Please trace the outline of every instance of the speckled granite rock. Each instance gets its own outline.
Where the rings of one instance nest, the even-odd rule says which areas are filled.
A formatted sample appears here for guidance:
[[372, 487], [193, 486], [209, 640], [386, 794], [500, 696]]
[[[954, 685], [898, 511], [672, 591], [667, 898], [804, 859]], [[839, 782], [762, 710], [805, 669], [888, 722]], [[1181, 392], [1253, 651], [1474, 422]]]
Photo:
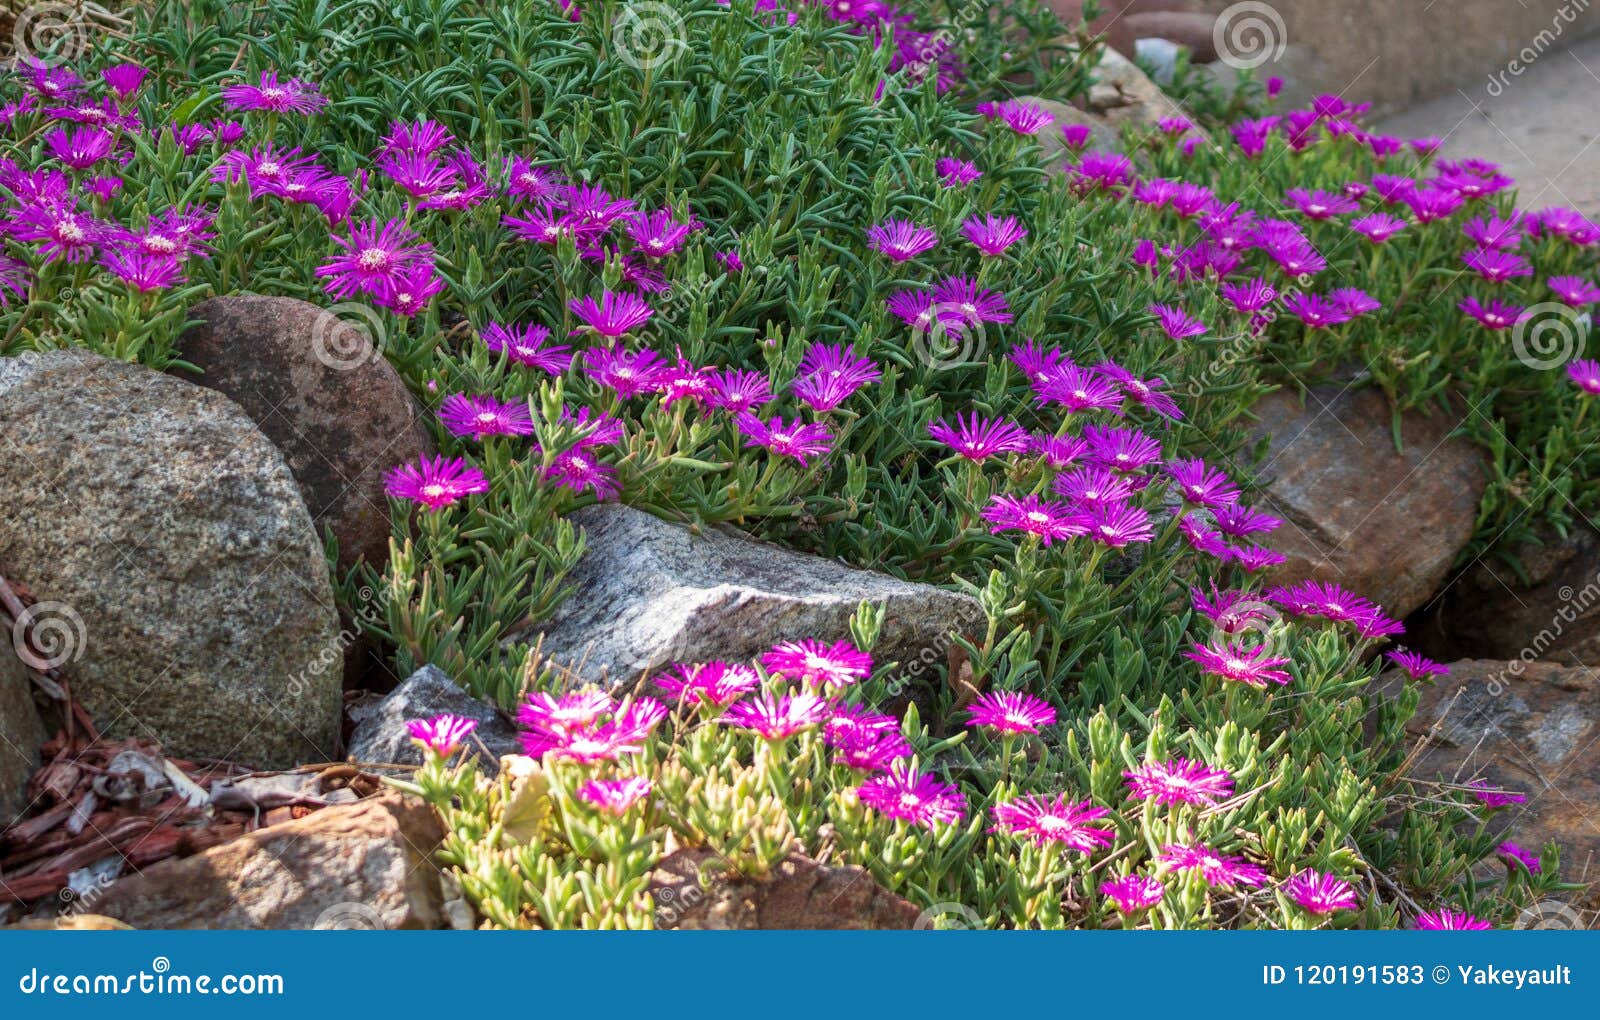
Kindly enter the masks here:
[[39, 748], [46, 736], [30, 693], [32, 685], [21, 663], [11, 651], [8, 632], [0, 629], [0, 830], [10, 824], [27, 805], [25, 791], [27, 780], [39, 763]]
[[0, 562], [65, 619], [81, 621], [60, 658], [77, 695], [106, 735], [156, 738], [175, 756], [224, 758], [263, 768], [329, 760], [336, 749], [340, 692], [338, 671], [310, 668], [337, 639], [338, 627], [325, 558], [292, 477], [277, 450], [238, 407], [221, 395], [156, 372], [77, 350], [0, 359], [0, 431], [9, 443], [0, 463]]
[[[376, 704], [350, 711], [355, 724], [346, 756], [363, 763], [386, 764], [421, 764], [421, 750], [411, 739], [405, 723], [411, 720], [432, 718], [445, 713], [476, 720], [479, 724], [465, 746], [491, 775], [497, 771], [500, 756], [523, 753], [516, 727], [490, 703], [473, 697], [436, 666], [423, 666]], [[489, 757], [478, 746], [480, 742], [489, 749]]]
[[700, 534], [623, 505], [605, 504], [579, 510], [571, 519], [587, 533], [585, 553], [568, 580], [576, 589], [545, 626], [544, 652], [557, 663], [575, 668], [579, 675], [621, 686], [673, 661], [739, 660], [759, 655], [777, 642], [812, 637], [829, 641], [849, 638], [848, 623], [863, 600], [886, 606], [887, 618], [874, 657], [879, 662], [897, 661], [911, 674], [945, 662], [950, 630], [975, 631], [984, 619], [976, 599], [929, 585], [911, 583], [762, 543], [734, 531], [717, 529]]
[[919, 911], [913, 904], [881, 887], [864, 868], [853, 866], [825, 866], [798, 854], [792, 854], [760, 881], [726, 875], [721, 857], [706, 849], [683, 849], [663, 859], [652, 874], [650, 888], [657, 928], [685, 930], [908, 930], [918, 927]]
[[1440, 587], [1460, 550], [1470, 541], [1486, 481], [1480, 454], [1468, 439], [1450, 436], [1457, 420], [1443, 415], [1404, 414], [1402, 421], [1403, 452], [1396, 452], [1391, 433], [1391, 403], [1378, 389], [1330, 384], [1311, 387], [1304, 402], [1292, 391], [1276, 391], [1257, 403], [1252, 412], [1261, 419], [1255, 434], [1272, 438], [1260, 476], [1266, 488], [1256, 506], [1286, 521], [1266, 542], [1289, 559], [1271, 572], [1271, 581], [1284, 584], [1309, 579], [1333, 582], [1382, 604], [1389, 613], [1401, 618], [1423, 604]]
[[391, 527], [382, 476], [389, 468], [434, 450], [419, 410], [401, 379], [382, 355], [376, 317], [370, 322], [341, 305], [329, 310], [294, 298], [236, 295], [210, 299], [190, 309], [190, 318], [203, 320], [184, 333], [178, 346], [182, 358], [203, 370], [199, 376], [184, 371], [184, 379], [222, 392], [242, 407], [280, 450], [299, 485], [317, 532], [330, 527], [338, 541], [340, 566], [344, 570], [362, 558], [379, 569], [387, 560]]

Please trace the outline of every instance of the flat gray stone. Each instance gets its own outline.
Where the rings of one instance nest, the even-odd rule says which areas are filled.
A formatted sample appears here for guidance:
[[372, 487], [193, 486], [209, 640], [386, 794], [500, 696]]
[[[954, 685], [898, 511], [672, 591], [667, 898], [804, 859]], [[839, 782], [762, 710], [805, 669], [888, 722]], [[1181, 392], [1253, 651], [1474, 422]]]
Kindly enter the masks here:
[[340, 684], [338, 628], [327, 564], [299, 491], [280, 453], [243, 412], [223, 395], [135, 365], [72, 349], [0, 360], [0, 563], [34, 592], [39, 619], [54, 620], [62, 637], [55, 653], [82, 704], [107, 736], [155, 739], [174, 757], [227, 759], [255, 767], [276, 768], [332, 759], [338, 738]]
[[622, 687], [675, 661], [749, 660], [781, 641], [814, 638], [830, 642], [849, 638], [848, 623], [863, 600], [886, 607], [887, 613], [879, 644], [871, 651], [876, 662], [899, 661], [902, 674], [916, 675], [946, 661], [950, 633], [977, 631], [984, 618], [978, 602], [969, 596], [850, 567], [754, 540], [732, 529], [712, 529], [700, 534], [623, 505], [603, 504], [581, 509], [571, 519], [586, 531], [586, 551], [567, 581], [576, 589], [544, 626], [544, 654], [583, 677]]
[[[478, 726], [465, 745], [486, 772], [496, 774], [500, 756], [523, 753], [517, 729], [493, 704], [470, 695], [439, 668], [426, 664], [376, 704], [350, 712], [356, 723], [346, 755], [358, 762], [376, 764], [421, 764], [422, 750], [412, 741], [406, 725], [409, 720], [429, 719], [446, 713], [478, 721]], [[485, 756], [479, 742], [489, 749], [489, 756]]]

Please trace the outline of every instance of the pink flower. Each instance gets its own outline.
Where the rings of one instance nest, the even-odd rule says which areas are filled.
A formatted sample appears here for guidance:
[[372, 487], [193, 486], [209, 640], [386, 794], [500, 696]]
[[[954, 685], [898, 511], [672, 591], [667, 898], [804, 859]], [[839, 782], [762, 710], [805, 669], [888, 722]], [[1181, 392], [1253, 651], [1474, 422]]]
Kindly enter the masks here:
[[1007, 249], [1027, 236], [1028, 232], [1014, 217], [996, 217], [988, 214], [981, 219], [975, 215], [966, 220], [962, 226], [963, 235], [984, 255], [992, 257], [1001, 255]]
[[537, 693], [530, 696], [519, 712], [518, 719], [525, 729], [522, 739], [526, 753], [536, 758], [549, 753], [559, 758], [585, 764], [617, 760], [621, 755], [641, 752], [653, 729], [669, 714], [666, 706], [650, 698], [640, 698], [619, 708], [610, 697], [602, 693], [569, 694], [557, 699], [548, 694]]
[[1043, 545], [1047, 547], [1058, 540], [1082, 536], [1087, 532], [1088, 524], [1085, 515], [1062, 503], [1042, 499], [1037, 495], [1030, 493], [1020, 497], [1004, 494], [994, 495], [982, 514], [983, 519], [993, 525], [990, 530], [993, 535], [1010, 530], [1018, 530], [1038, 537]]
[[1417, 915], [1414, 926], [1418, 930], [1492, 930], [1493, 925], [1468, 913], [1441, 909]]
[[1161, 902], [1166, 888], [1161, 881], [1147, 876], [1129, 875], [1101, 883], [1100, 892], [1112, 900], [1120, 912], [1127, 914], [1150, 908]]
[[1600, 361], [1579, 359], [1568, 364], [1567, 371], [1570, 379], [1583, 391], [1592, 395], [1600, 395]]
[[1202, 844], [1167, 845], [1157, 860], [1178, 872], [1192, 871], [1198, 873], [1208, 885], [1219, 888], [1256, 887], [1266, 883], [1267, 875], [1263, 869], [1238, 856], [1222, 855]]
[[983, 695], [968, 709], [969, 717], [966, 726], [992, 729], [1009, 734], [1037, 734], [1043, 729], [1056, 724], [1056, 710], [1042, 699], [1024, 692], [1002, 691]]
[[590, 780], [577, 790], [577, 796], [604, 813], [619, 817], [625, 815], [628, 810], [649, 796], [654, 786], [650, 780], [640, 776], [631, 776], [626, 778], [607, 780]]
[[803, 467], [809, 466], [809, 458], [828, 455], [832, 448], [833, 435], [821, 423], [803, 424], [798, 418], [789, 424], [779, 415], [767, 422], [748, 412], [740, 412], [736, 417], [736, 426], [745, 439], [746, 447], [763, 447], [777, 455], [792, 458]]
[[975, 412], [965, 421], [958, 413], [954, 428], [942, 418], [928, 426], [929, 433], [964, 458], [973, 461], [981, 461], [998, 454], [1023, 452], [1028, 448], [1029, 438], [1027, 431], [1006, 419], [984, 419]]
[[288, 113], [315, 114], [328, 103], [316, 84], [299, 79], [280, 80], [275, 71], [263, 72], [257, 84], [236, 83], [224, 87], [222, 91], [225, 106], [230, 109]]
[[1376, 212], [1351, 221], [1350, 225], [1351, 229], [1361, 234], [1374, 244], [1382, 244], [1407, 227], [1407, 221], [1382, 212]]
[[598, 302], [592, 297], [569, 301], [569, 308], [582, 322], [584, 326], [601, 336], [612, 339], [620, 338], [648, 322], [653, 313], [645, 301], [636, 294], [628, 292], [615, 292], [604, 290]]
[[442, 403], [439, 413], [440, 423], [454, 435], [468, 437], [481, 441], [488, 436], [531, 435], [535, 430], [526, 400], [502, 403], [490, 396], [455, 395], [447, 396]]
[[1387, 658], [1398, 666], [1414, 681], [1427, 680], [1437, 676], [1447, 676], [1450, 672], [1449, 667], [1409, 650], [1398, 650], [1384, 653]]
[[982, 177], [982, 173], [972, 162], [946, 157], [936, 161], [935, 169], [941, 179], [941, 184], [947, 188], [962, 187]]
[[620, 345], [612, 348], [592, 348], [584, 353], [584, 362], [589, 376], [594, 382], [615, 392], [619, 398], [625, 399], [643, 393], [654, 392], [670, 369], [654, 351], [647, 349], [632, 353]]
[[1066, 793], [1051, 799], [1037, 795], [1025, 796], [1012, 801], [996, 804], [992, 810], [996, 823], [990, 832], [1005, 832], [1028, 838], [1039, 845], [1061, 844], [1069, 849], [1088, 854], [1111, 844], [1116, 836], [1114, 830], [1096, 827], [1090, 824], [1107, 816], [1110, 812], [1086, 800], [1079, 802], [1071, 801]]
[[1526, 850], [1516, 843], [1511, 841], [1506, 841], [1496, 846], [1496, 851], [1509, 866], [1519, 865], [1525, 869], [1531, 874], [1539, 874], [1541, 870], [1541, 860], [1539, 855]]
[[868, 229], [868, 246], [896, 262], [907, 261], [937, 246], [938, 242], [937, 234], [931, 229], [903, 219], [891, 219]]
[[1307, 869], [1296, 874], [1284, 882], [1282, 888], [1284, 893], [1304, 910], [1317, 915], [1329, 914], [1341, 909], [1355, 909], [1358, 904], [1357, 896], [1350, 884], [1335, 876], [1319, 872], [1313, 869]]
[[869, 777], [855, 791], [862, 804], [890, 818], [931, 829], [938, 824], [954, 824], [965, 816], [965, 801], [954, 786], [941, 782], [903, 761], [894, 761], [886, 773]]
[[491, 321], [481, 330], [481, 337], [486, 348], [493, 353], [503, 353], [511, 363], [542, 370], [552, 375], [562, 375], [570, 366], [573, 356], [570, 346], [548, 344], [550, 330], [543, 325], [535, 324], [508, 327]]
[[1487, 782], [1480, 780], [1468, 784], [1469, 788], [1476, 799], [1485, 806], [1494, 809], [1527, 802], [1527, 797], [1522, 794], [1503, 790], [1490, 786]]
[[407, 722], [407, 730], [413, 741], [440, 756], [447, 757], [474, 731], [478, 724], [476, 720], [448, 714], [442, 714], [428, 720], [411, 720]]
[[1290, 662], [1289, 658], [1272, 656], [1267, 646], [1252, 647], [1236, 642], [1218, 642], [1211, 645], [1195, 644], [1184, 656], [1199, 664], [1203, 673], [1259, 689], [1266, 689], [1270, 684], [1287, 685], [1291, 679], [1289, 673], [1277, 668]]
[[831, 706], [825, 698], [809, 691], [793, 695], [779, 696], [768, 693], [734, 704], [725, 711], [720, 721], [729, 725], [752, 731], [768, 741], [783, 741], [800, 732], [822, 725], [830, 716]]
[[431, 259], [431, 247], [424, 242], [400, 220], [393, 219], [386, 222], [368, 221], [351, 223], [348, 237], [335, 236], [332, 240], [345, 251], [318, 268], [315, 275], [327, 279], [326, 290], [335, 298], [344, 300], [358, 293], [383, 294], [390, 290], [402, 277], [404, 271], [417, 263]]
[[1202, 321], [1178, 307], [1160, 304], [1152, 304], [1146, 310], [1156, 316], [1162, 329], [1171, 339], [1180, 340], [1205, 334], [1208, 328]]
[[747, 666], [715, 661], [706, 663], [677, 663], [671, 673], [655, 678], [655, 685], [663, 693], [681, 703], [705, 705], [727, 705], [753, 690], [759, 685], [759, 678], [753, 669]]
[[815, 411], [826, 413], [835, 409], [863, 386], [880, 378], [881, 373], [869, 358], [856, 356], [847, 345], [814, 343], [807, 350], [798, 367], [798, 375], [791, 387], [795, 395]]
[[1202, 762], [1176, 757], [1163, 762], [1146, 762], [1135, 769], [1123, 773], [1134, 799], [1153, 799], [1159, 804], [1168, 805], [1176, 803], [1210, 805], [1232, 796], [1234, 791], [1233, 781], [1227, 770], [1210, 768]]
[[430, 510], [437, 510], [450, 505], [468, 495], [488, 492], [490, 487], [487, 479], [482, 472], [459, 458], [431, 457], [425, 455], [416, 464], [403, 464], [392, 469], [385, 477], [386, 491], [393, 498], [414, 501]]
[[769, 673], [785, 676], [812, 688], [838, 689], [850, 686], [871, 675], [873, 658], [848, 641], [840, 640], [829, 645], [814, 639], [780, 642], [762, 656], [762, 664]]
[[1020, 135], [1032, 135], [1055, 122], [1055, 116], [1037, 104], [1024, 100], [1012, 99], [997, 103], [986, 103], [978, 105], [977, 112], [991, 120], [997, 119]]

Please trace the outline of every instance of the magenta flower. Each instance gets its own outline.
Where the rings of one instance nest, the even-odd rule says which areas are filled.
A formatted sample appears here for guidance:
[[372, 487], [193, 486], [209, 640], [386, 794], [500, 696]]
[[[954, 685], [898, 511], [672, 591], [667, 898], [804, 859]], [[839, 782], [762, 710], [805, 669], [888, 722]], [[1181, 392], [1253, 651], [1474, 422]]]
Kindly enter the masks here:
[[118, 98], [125, 101], [134, 97], [140, 90], [149, 74], [148, 70], [137, 64], [123, 63], [108, 67], [102, 70], [101, 75], [107, 86]]
[[1037, 734], [1040, 730], [1056, 724], [1056, 710], [1042, 699], [1024, 692], [1000, 691], [981, 696], [968, 710], [969, 718], [966, 726], [992, 729], [1009, 734]]
[[1463, 224], [1461, 233], [1479, 249], [1508, 251], [1516, 248], [1522, 241], [1522, 218], [1514, 213], [1510, 218], [1492, 215], [1471, 220]]
[[1385, 653], [1385, 657], [1399, 667], [1414, 681], [1429, 680], [1434, 677], [1448, 676], [1450, 672], [1449, 667], [1409, 650], [1398, 650]]
[[486, 348], [493, 353], [505, 355], [512, 363], [542, 370], [552, 375], [562, 375], [570, 366], [573, 356], [570, 346], [549, 344], [550, 330], [543, 325], [535, 324], [508, 327], [491, 321], [481, 330], [481, 338]]
[[[535, 166], [525, 157], [513, 156], [506, 161], [506, 194], [512, 198], [540, 202], [551, 202], [565, 184], [557, 173], [547, 168]], [[401, 147], [416, 148], [415, 144]]]
[[1381, 303], [1359, 288], [1349, 287], [1345, 288], [1336, 288], [1329, 292], [1328, 299], [1341, 312], [1352, 318], [1378, 310], [1382, 307]]
[[617, 339], [642, 326], [651, 318], [653, 312], [641, 297], [630, 292], [615, 292], [604, 290], [598, 303], [593, 297], [569, 301], [569, 308], [583, 323], [586, 327], [601, 336], [611, 339]]
[[1061, 362], [1034, 379], [1032, 386], [1040, 403], [1054, 403], [1062, 406], [1070, 413], [1098, 410], [1107, 410], [1119, 415], [1124, 395], [1110, 380], [1094, 370], [1084, 368], [1069, 362]]
[[1531, 874], [1539, 874], [1541, 870], [1541, 860], [1539, 855], [1526, 850], [1516, 843], [1511, 841], [1506, 841], [1496, 846], [1496, 851], [1508, 865], [1520, 865]]
[[182, 268], [179, 262], [169, 257], [149, 255], [136, 250], [126, 251], [110, 251], [103, 256], [101, 263], [111, 274], [141, 292], [146, 292], [168, 288], [182, 281]]
[[626, 778], [607, 780], [590, 780], [578, 789], [577, 796], [598, 810], [617, 817], [622, 817], [628, 810], [648, 797], [653, 788], [652, 782], [643, 776], [631, 776]]
[[604, 463], [581, 444], [557, 455], [542, 474], [544, 480], [577, 493], [592, 492], [596, 498], [602, 501], [613, 498], [620, 492], [616, 468]]
[[1527, 798], [1525, 795], [1492, 787], [1487, 782], [1480, 780], [1468, 784], [1471, 793], [1480, 803], [1491, 809], [1496, 809], [1526, 802]]
[[1099, 891], [1114, 902], [1121, 913], [1127, 914], [1150, 908], [1162, 900], [1166, 888], [1161, 881], [1147, 876], [1130, 875], [1103, 882]]
[[1583, 391], [1591, 395], [1600, 395], [1600, 361], [1581, 359], [1572, 361], [1568, 366], [1567, 371], [1570, 379]]
[[450, 505], [468, 495], [488, 492], [490, 487], [487, 479], [481, 471], [459, 458], [431, 457], [424, 455], [416, 464], [400, 464], [385, 475], [386, 493], [393, 498], [420, 503], [429, 510], [438, 510]]
[[936, 173], [940, 176], [942, 185], [947, 188], [962, 187], [975, 181], [982, 176], [982, 172], [971, 162], [949, 157], [938, 159], [935, 165]]
[[1085, 515], [1062, 503], [1042, 499], [1031, 493], [1021, 497], [999, 494], [992, 496], [989, 504], [982, 513], [982, 517], [992, 525], [990, 533], [995, 534], [1010, 530], [1018, 530], [1038, 537], [1046, 548], [1057, 540], [1083, 536], [1089, 527]]
[[111, 156], [116, 137], [110, 132], [98, 127], [80, 127], [69, 131], [63, 128], [52, 131], [45, 136], [45, 143], [52, 156], [73, 169], [84, 170]]
[[636, 208], [633, 200], [616, 198], [599, 185], [572, 185], [561, 188], [560, 204], [575, 221], [590, 227], [603, 229], [620, 219], [634, 212]]
[[1166, 471], [1172, 478], [1181, 497], [1186, 503], [1207, 508], [1234, 503], [1241, 493], [1224, 472], [1208, 466], [1200, 458], [1173, 460], [1166, 465]]
[[840, 689], [854, 684], [871, 675], [873, 658], [848, 641], [840, 640], [829, 645], [815, 639], [781, 642], [762, 656], [762, 664], [770, 673], [787, 677], [812, 688]]
[[898, 732], [879, 734], [851, 731], [829, 740], [829, 744], [836, 752], [832, 760], [849, 768], [870, 773], [886, 771], [896, 763], [912, 756], [913, 748]]
[[1501, 251], [1493, 249], [1473, 249], [1463, 254], [1462, 262], [1485, 280], [1492, 283], [1503, 283], [1516, 278], [1532, 276], [1533, 270], [1531, 263], [1525, 258], [1512, 252]]
[[608, 695], [588, 693], [568, 694], [558, 700], [547, 694], [531, 694], [519, 712], [518, 720], [526, 730], [521, 736], [526, 753], [534, 758], [553, 753], [557, 758], [585, 764], [616, 760], [623, 754], [639, 753], [654, 729], [668, 714], [666, 706], [650, 698], [640, 698], [619, 709]]
[[867, 234], [869, 247], [896, 262], [907, 261], [937, 246], [938, 242], [937, 234], [930, 228], [921, 226], [912, 221], [903, 219], [892, 219], [869, 228]]
[[1121, 472], [1132, 472], [1159, 461], [1161, 457], [1161, 445], [1138, 429], [1091, 425], [1084, 429], [1084, 436], [1091, 446], [1091, 458], [1094, 462]]
[[738, 413], [749, 411], [762, 406], [774, 399], [767, 375], [762, 372], [730, 369], [712, 371], [709, 376], [711, 387], [708, 399], [712, 406]]
[[1341, 194], [1319, 190], [1291, 189], [1285, 195], [1285, 202], [1312, 220], [1322, 220], [1356, 211], [1360, 208], [1357, 202]]
[[963, 234], [983, 255], [993, 257], [1001, 255], [1011, 246], [1026, 237], [1029, 232], [1012, 216], [998, 217], [987, 215], [981, 219], [975, 215], [966, 220], [962, 226]]
[[810, 458], [827, 455], [832, 449], [833, 435], [820, 423], [804, 424], [797, 418], [788, 424], [780, 415], [766, 422], [749, 412], [740, 412], [735, 419], [737, 429], [744, 436], [746, 447], [762, 447], [777, 455], [792, 458], [803, 467], [808, 467]]
[[617, 393], [620, 398], [625, 399], [642, 393], [655, 391], [670, 369], [654, 351], [646, 349], [631, 353], [621, 346], [608, 349], [594, 348], [584, 353], [584, 362], [587, 373], [594, 382]]
[[937, 316], [942, 322], [968, 325], [985, 322], [1008, 323], [1013, 320], [1004, 293], [982, 289], [975, 280], [963, 277], [943, 279], [933, 290], [932, 296]]
[[1282, 884], [1283, 892], [1301, 908], [1315, 915], [1329, 914], [1341, 909], [1356, 909], [1358, 902], [1354, 889], [1345, 881], [1331, 874], [1322, 873], [1312, 869], [1307, 869], [1294, 875]]
[[1197, 587], [1190, 587], [1191, 605], [1195, 611], [1206, 617], [1219, 631], [1230, 635], [1253, 629], [1260, 622], [1271, 622], [1278, 614], [1258, 598], [1254, 592], [1239, 590], [1217, 591], [1214, 586], [1209, 597]]
[[1363, 597], [1347, 591], [1337, 584], [1309, 581], [1294, 586], [1273, 588], [1265, 596], [1296, 615], [1320, 617], [1335, 623], [1350, 623], [1361, 629], [1387, 620], [1378, 606]]
[[330, 295], [342, 301], [358, 293], [383, 294], [394, 286], [404, 270], [419, 262], [431, 259], [431, 248], [399, 219], [384, 222], [370, 221], [352, 223], [348, 237], [334, 236], [333, 241], [345, 251], [318, 268], [315, 275], [328, 280], [325, 286]]
[[104, 227], [91, 217], [68, 208], [50, 205], [32, 205], [23, 208], [15, 214], [7, 229], [11, 236], [19, 241], [35, 243], [47, 262], [59, 258], [70, 263], [83, 262], [90, 258], [96, 244], [101, 238]]
[[25, 299], [31, 284], [32, 275], [30, 267], [24, 261], [0, 254], [0, 308], [7, 304], [7, 293], [19, 299]]
[[1055, 117], [1040, 105], [1024, 100], [1012, 99], [997, 103], [984, 103], [977, 106], [977, 112], [991, 120], [999, 120], [1019, 135], [1032, 135], [1055, 122]]
[[798, 375], [791, 387], [795, 395], [815, 411], [824, 413], [834, 410], [863, 386], [880, 378], [881, 372], [868, 357], [855, 357], [847, 345], [814, 343], [807, 350], [798, 367]]
[[1166, 845], [1157, 860], [1178, 872], [1196, 872], [1208, 885], [1219, 888], [1257, 887], [1265, 884], [1268, 876], [1263, 869], [1241, 857], [1220, 854], [1205, 845], [1196, 843], [1187, 845]]
[[1242, 538], [1255, 534], [1270, 532], [1281, 526], [1282, 521], [1240, 503], [1213, 509], [1212, 517], [1217, 529], [1231, 537]]
[[793, 695], [778, 696], [768, 693], [734, 704], [725, 711], [720, 722], [751, 731], [768, 741], [784, 741], [800, 732], [822, 725], [830, 716], [831, 706], [827, 700], [815, 693], [805, 692]]
[[1088, 194], [1097, 191], [1115, 191], [1128, 185], [1134, 178], [1133, 164], [1126, 156], [1114, 153], [1090, 152], [1082, 155], [1078, 163], [1070, 168], [1074, 189], [1081, 194]]
[[1114, 549], [1121, 549], [1130, 544], [1148, 542], [1152, 540], [1154, 532], [1146, 511], [1141, 508], [1125, 504], [1104, 504], [1088, 506], [1084, 512], [1087, 528], [1086, 534], [1092, 541]]
[[1162, 805], [1178, 804], [1210, 805], [1233, 796], [1234, 788], [1230, 773], [1222, 769], [1213, 769], [1198, 761], [1176, 757], [1163, 762], [1146, 762], [1134, 770], [1123, 773], [1134, 799], [1151, 799]]
[[1055, 491], [1079, 507], [1101, 507], [1122, 505], [1136, 492], [1134, 479], [1114, 472], [1102, 465], [1088, 465], [1059, 476], [1053, 483]]
[[1084, 149], [1090, 141], [1093, 132], [1091, 124], [1080, 123], [1063, 125], [1061, 131], [1064, 143], [1068, 149], [1076, 152]]
[[867, 737], [878, 738], [891, 734], [900, 734], [900, 722], [893, 716], [874, 712], [867, 708], [856, 705], [844, 705], [836, 708], [833, 715], [824, 727], [824, 739], [831, 746], [840, 746], [841, 742], [850, 737]]
[[653, 212], [636, 212], [625, 218], [626, 229], [637, 250], [652, 258], [663, 258], [675, 254], [695, 231], [702, 229], [701, 225], [691, 216], [687, 222], [678, 222], [670, 209], [664, 209]]
[[1180, 534], [1190, 547], [1203, 554], [1225, 561], [1231, 558], [1231, 550], [1226, 543], [1221, 533], [1208, 527], [1203, 519], [1194, 513], [1179, 514], [1178, 523]]
[[1090, 825], [1110, 814], [1107, 809], [1095, 806], [1088, 800], [1074, 802], [1064, 793], [1052, 799], [1037, 795], [1024, 796], [1015, 800], [996, 804], [992, 810], [996, 824], [988, 831], [1009, 833], [1030, 839], [1039, 846], [1058, 844], [1084, 854], [1090, 854], [1112, 843], [1115, 837], [1115, 830]]
[[283, 113], [314, 114], [328, 103], [316, 84], [299, 79], [280, 80], [275, 70], [262, 73], [257, 84], [237, 83], [225, 86], [222, 91], [225, 106], [229, 109]]
[[448, 757], [477, 727], [478, 721], [449, 714], [443, 714], [427, 720], [409, 720], [406, 725], [411, 739], [424, 748], [443, 757]]
[[1033, 454], [1040, 457], [1053, 469], [1062, 470], [1072, 465], [1088, 451], [1088, 443], [1079, 437], [1047, 435], [1030, 436], [1029, 451]]
[[1382, 212], [1376, 212], [1351, 221], [1350, 225], [1351, 229], [1361, 234], [1374, 244], [1382, 244], [1407, 227], [1407, 221]]
[[1600, 288], [1582, 277], [1576, 276], [1557, 276], [1546, 279], [1546, 284], [1561, 302], [1575, 308], [1600, 302]]
[[1417, 915], [1414, 926], [1418, 930], [1492, 930], [1493, 925], [1468, 913], [1441, 909]]
[[1023, 452], [1028, 448], [1030, 440], [1027, 431], [1007, 419], [986, 419], [973, 412], [967, 420], [958, 414], [954, 428], [941, 418], [927, 427], [932, 437], [948, 446], [961, 457], [973, 461], [981, 461], [998, 454]]
[[1460, 192], [1426, 186], [1416, 188], [1401, 198], [1411, 209], [1419, 223], [1427, 223], [1446, 218], [1455, 212], [1464, 204], [1465, 198]]
[[1350, 320], [1351, 316], [1343, 309], [1331, 301], [1318, 295], [1304, 292], [1295, 292], [1286, 296], [1283, 303], [1286, 309], [1311, 329], [1319, 329], [1341, 324]]
[[1290, 675], [1277, 667], [1290, 663], [1290, 659], [1270, 655], [1271, 649], [1265, 645], [1253, 647], [1234, 641], [1218, 641], [1211, 645], [1195, 643], [1185, 656], [1199, 665], [1203, 673], [1258, 689], [1266, 689], [1270, 684], [1287, 685], [1291, 679]]
[[1120, 388], [1123, 395], [1136, 404], [1174, 421], [1182, 420], [1184, 416], [1178, 405], [1168, 394], [1161, 392], [1167, 384], [1160, 378], [1142, 379], [1116, 364], [1108, 361], [1095, 365], [1095, 370], [1115, 382]]
[[1230, 131], [1236, 143], [1247, 158], [1254, 158], [1263, 152], [1273, 130], [1281, 119], [1276, 116], [1269, 116], [1264, 118], [1252, 120], [1246, 119], [1236, 122], [1230, 126]]
[[890, 818], [931, 829], [938, 824], [954, 824], [965, 816], [965, 802], [958, 789], [919, 771], [915, 765], [895, 760], [886, 773], [869, 777], [855, 791], [862, 804]]
[[1162, 329], [1171, 339], [1180, 340], [1206, 333], [1208, 328], [1202, 321], [1178, 307], [1161, 304], [1152, 304], [1146, 310], [1156, 316]]
[[453, 435], [468, 437], [480, 441], [489, 436], [510, 436], [531, 435], [535, 429], [526, 400], [502, 403], [491, 396], [452, 394], [443, 400], [439, 413], [440, 423]]
[[1277, 298], [1277, 292], [1265, 279], [1257, 277], [1241, 283], [1223, 282], [1218, 288], [1220, 294], [1240, 313], [1251, 313], [1258, 312], [1272, 303]]

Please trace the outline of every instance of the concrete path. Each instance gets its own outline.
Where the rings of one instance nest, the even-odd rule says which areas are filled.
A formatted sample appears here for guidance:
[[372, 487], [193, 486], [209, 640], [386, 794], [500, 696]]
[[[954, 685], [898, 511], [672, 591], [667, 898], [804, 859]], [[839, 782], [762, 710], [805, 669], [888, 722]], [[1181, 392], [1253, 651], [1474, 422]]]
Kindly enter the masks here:
[[1520, 206], [1530, 210], [1554, 205], [1573, 206], [1591, 216], [1600, 216], [1600, 37], [1592, 37], [1567, 50], [1546, 52], [1516, 77], [1499, 68], [1488, 69], [1480, 81], [1378, 122], [1381, 131], [1406, 137], [1436, 135], [1446, 139], [1442, 152], [1451, 158], [1478, 157], [1501, 164], [1518, 182]]

